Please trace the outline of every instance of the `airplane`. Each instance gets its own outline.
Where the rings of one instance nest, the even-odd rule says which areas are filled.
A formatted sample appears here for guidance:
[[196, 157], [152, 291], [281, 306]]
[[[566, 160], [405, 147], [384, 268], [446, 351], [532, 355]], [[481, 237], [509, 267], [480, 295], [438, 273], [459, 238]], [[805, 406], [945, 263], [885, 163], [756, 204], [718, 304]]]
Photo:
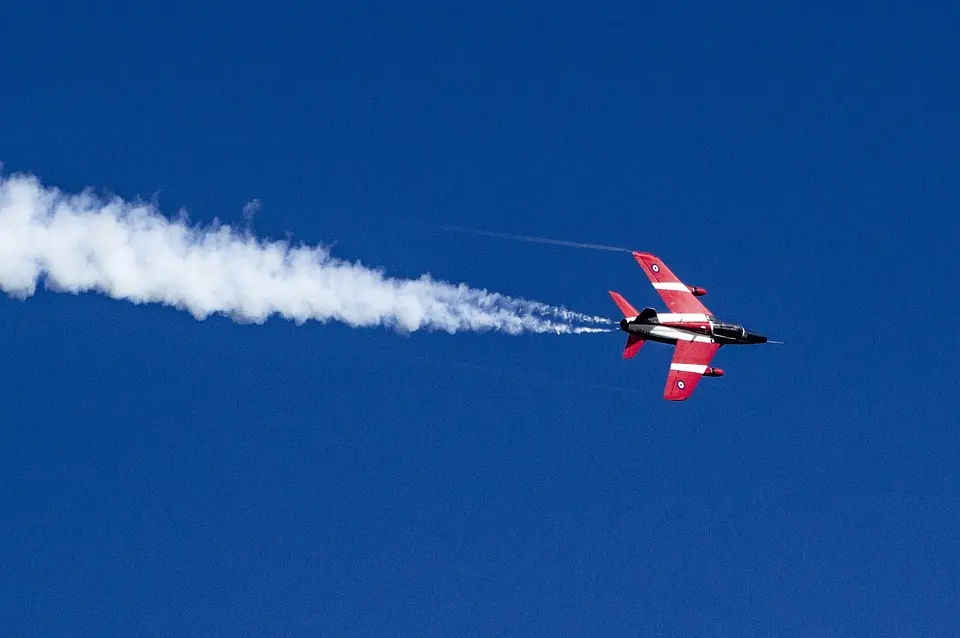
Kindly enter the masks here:
[[664, 392], [664, 399], [671, 401], [683, 401], [690, 397], [702, 376], [717, 377], [724, 375], [722, 368], [710, 367], [710, 362], [721, 346], [728, 345], [744, 345], [766, 343], [767, 338], [740, 325], [721, 322], [697, 299], [707, 293], [704, 288], [686, 285], [677, 278], [661, 259], [649, 253], [633, 252], [635, 258], [671, 312], [659, 313], [653, 308], [644, 308], [640, 313], [621, 295], [613, 290], [608, 292], [625, 317], [619, 324], [620, 330], [629, 333], [623, 355], [623, 359], [630, 359], [638, 353], [646, 341], [676, 344]]

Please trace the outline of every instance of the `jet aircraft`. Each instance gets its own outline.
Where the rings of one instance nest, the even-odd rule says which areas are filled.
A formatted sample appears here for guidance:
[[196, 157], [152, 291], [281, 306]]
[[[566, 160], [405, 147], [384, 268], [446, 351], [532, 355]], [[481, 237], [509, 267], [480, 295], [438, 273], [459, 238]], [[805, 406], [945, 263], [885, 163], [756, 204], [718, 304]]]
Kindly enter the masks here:
[[698, 286], [689, 286], [680, 281], [660, 258], [648, 253], [632, 252], [635, 258], [671, 312], [659, 314], [654, 308], [644, 308], [640, 313], [622, 296], [613, 290], [608, 292], [626, 317], [618, 323], [621, 330], [628, 333], [623, 359], [633, 358], [647, 340], [676, 345], [664, 392], [664, 399], [672, 401], [682, 401], [688, 399], [702, 376], [716, 377], [725, 374], [722, 369], [710, 366], [710, 362], [722, 345], [743, 345], [766, 343], [767, 338], [740, 325], [721, 322], [698, 300], [708, 291]]

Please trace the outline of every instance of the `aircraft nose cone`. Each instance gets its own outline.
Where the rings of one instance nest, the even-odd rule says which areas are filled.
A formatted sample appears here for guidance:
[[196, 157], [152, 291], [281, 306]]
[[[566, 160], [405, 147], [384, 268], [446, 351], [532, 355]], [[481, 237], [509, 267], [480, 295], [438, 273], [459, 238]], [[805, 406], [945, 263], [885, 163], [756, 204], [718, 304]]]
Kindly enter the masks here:
[[748, 330], [744, 341], [749, 344], [758, 344], [767, 342], [767, 338], [760, 334]]

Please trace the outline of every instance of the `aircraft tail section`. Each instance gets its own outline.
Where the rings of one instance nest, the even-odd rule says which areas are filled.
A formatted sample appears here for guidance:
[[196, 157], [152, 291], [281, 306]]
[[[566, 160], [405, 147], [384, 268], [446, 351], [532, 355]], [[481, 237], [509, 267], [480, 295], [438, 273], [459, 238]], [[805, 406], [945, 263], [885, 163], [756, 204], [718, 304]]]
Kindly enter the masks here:
[[657, 311], [653, 308], [646, 307], [637, 316], [637, 321], [642, 322], [657, 322], [660, 320], [657, 319], [658, 315]]
[[[614, 291], [608, 291], [611, 297], [623, 314], [626, 320], [632, 323], [640, 322], [645, 323], [651, 320], [656, 321], [656, 310], [652, 308], [644, 308], [643, 312], [638, 312], [623, 296]], [[627, 341], [623, 353], [623, 359], [631, 359], [639, 352], [644, 345], [645, 341], [641, 335], [637, 333], [629, 333]], [[626, 324], [626, 321], [620, 324], [622, 325]]]
[[608, 291], [611, 297], [626, 318], [630, 318], [635, 317], [639, 314], [635, 308], [621, 295], [614, 291]]
[[635, 356], [640, 350], [646, 341], [635, 334], [630, 334], [628, 337], [625, 348], [623, 352], [623, 359], [629, 359]]

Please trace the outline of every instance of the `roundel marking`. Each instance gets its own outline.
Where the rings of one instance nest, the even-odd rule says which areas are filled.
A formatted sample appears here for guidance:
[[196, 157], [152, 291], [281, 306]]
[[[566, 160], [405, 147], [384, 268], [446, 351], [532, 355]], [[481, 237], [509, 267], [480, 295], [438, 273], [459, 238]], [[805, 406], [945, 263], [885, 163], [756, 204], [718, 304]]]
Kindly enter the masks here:
[[654, 263], [655, 264], [652, 264], [651, 268], [653, 271], [653, 272], [657, 273], [661, 270], [660, 269], [658, 265]]
[[685, 388], [685, 385], [683, 381], [682, 380], [678, 380], [677, 383], [677, 387], [682, 390], [683, 389]]

